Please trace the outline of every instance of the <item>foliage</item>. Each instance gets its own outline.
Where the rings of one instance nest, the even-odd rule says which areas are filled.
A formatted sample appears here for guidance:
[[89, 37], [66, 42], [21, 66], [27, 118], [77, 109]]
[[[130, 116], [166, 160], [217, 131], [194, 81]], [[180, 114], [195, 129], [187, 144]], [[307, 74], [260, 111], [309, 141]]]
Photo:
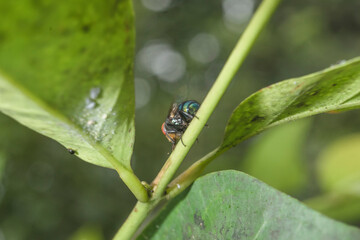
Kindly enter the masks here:
[[360, 180], [359, 176], [360, 170], [359, 160], [360, 156], [359, 145], [359, 134], [357, 133], [342, 137], [329, 145], [323, 150], [316, 161], [317, 166], [316, 170], [322, 194], [321, 195], [307, 201], [307, 204], [313, 208], [333, 218], [347, 222], [357, 222], [360, 218], [360, 209], [359, 211], [360, 197], [359, 186]]
[[[0, 185], [0, 239], [4, 228], [4, 236], [11, 239], [42, 238], [45, 232], [52, 238], [81, 238], [106, 239], [115, 232], [116, 223], [122, 220], [116, 210], [128, 215], [128, 205], [134, 201], [125, 197], [123, 186], [115, 186], [116, 176], [107, 169], [97, 170], [84, 163], [77, 163], [74, 156], [65, 156], [66, 150], [87, 162], [115, 170], [138, 202], [114, 239], [130, 238], [145, 219], [162, 201], [171, 200], [165, 209], [144, 232], [142, 237], [160, 238], [164, 236], [205, 238], [240, 237], [272, 239], [304, 238], [328, 239], [359, 238], [360, 230], [330, 219], [306, 207], [299, 202], [243, 173], [232, 171], [217, 172], [198, 179], [207, 165], [216, 158], [232, 160], [233, 166], [220, 161], [216, 169], [240, 166], [238, 154], [219, 156], [239, 143], [274, 126], [322, 113], [335, 113], [359, 108], [360, 58], [342, 61], [322, 71], [270, 85], [268, 80], [260, 84], [246, 79], [262, 79], [258, 72], [267, 72], [274, 80], [313, 71], [325, 65], [307, 65], [307, 58], [295, 66], [305, 72], [281, 66], [282, 72], [272, 72], [278, 59], [302, 59], [305, 52], [322, 56], [310, 46], [296, 55], [289, 50], [307, 45], [307, 37], [314, 37], [323, 30], [322, 21], [313, 21], [321, 14], [316, 5], [311, 9], [300, 10], [286, 21], [275, 19], [277, 24], [266, 30], [253, 57], [269, 56], [269, 61], [247, 62], [247, 69], [253, 69], [252, 73], [242, 72], [241, 82], [230, 83], [249, 51], [280, 1], [276, 0], [264, 0], [225, 64], [233, 40], [221, 28], [233, 33], [242, 29], [242, 25], [234, 24], [234, 17], [224, 1], [225, 27], [218, 27], [216, 22], [203, 23], [201, 27], [224, 39], [220, 46], [208, 32], [197, 35], [189, 43], [190, 57], [194, 60], [187, 70], [205, 72], [206, 80], [200, 84], [199, 75], [183, 84], [178, 80], [185, 75], [185, 58], [163, 40], [142, 44], [148, 47], [140, 50], [134, 60], [134, 24], [131, 0], [105, 2], [97, 0], [56, 2], [22, 0], [16, 3], [0, 1], [2, 20], [0, 27], [0, 111], [29, 128], [60, 143], [63, 147], [58, 146], [1, 116], [0, 161]], [[319, 177], [319, 189], [311, 189], [315, 196], [305, 201], [309, 206], [334, 218], [353, 223], [359, 220], [358, 187], [359, 169], [354, 167], [358, 161], [358, 136], [339, 142], [324, 152], [319, 158], [315, 177], [304, 167], [306, 154], [301, 153], [309, 127], [306, 122], [297, 122], [276, 128], [254, 144], [243, 166], [245, 171], [280, 189], [304, 199], [310, 195], [301, 195], [311, 184], [310, 178]], [[154, 177], [150, 167], [157, 168], [166, 155], [165, 144], [157, 140], [162, 137], [159, 128], [165, 116], [164, 106], [169, 105], [167, 94], [190, 86], [193, 95], [202, 98], [223, 64], [224, 67], [183, 138], [185, 144], [178, 144], [151, 185], [139, 180]], [[209, 130], [215, 129], [211, 136], [206, 130], [194, 152], [189, 155], [193, 165], [168, 184], [218, 104], [220, 111], [208, 122]], [[146, 79], [136, 78], [135, 82], [139, 109], [146, 105], [146, 96], [138, 97], [159, 85], [156, 96], [157, 103], [137, 111], [137, 144], [133, 155], [135, 132], [135, 105], [133, 62], [136, 62], [135, 75]], [[242, 101], [234, 110], [228, 121], [223, 142], [214, 150], [209, 152], [219, 138], [225, 120], [235, 105], [247, 94], [264, 85], [269, 85]], [[178, 49], [185, 53], [183, 42], [190, 30], [186, 27], [169, 33], [179, 35]], [[325, 35], [319, 41], [322, 48], [333, 49]], [[275, 48], [281, 45], [288, 53], [288, 57], [281, 56]], [[148, 17], [137, 6], [139, 22]], [[59, 188], [58, 178], [67, 179], [65, 187]], [[225, 106], [219, 102], [229, 85], [231, 90], [224, 97]], [[163, 21], [164, 29], [174, 29], [169, 21]], [[145, 21], [139, 26], [148, 28], [155, 21]], [[59, 225], [67, 226], [59, 234], [55, 233]], [[195, 1], [190, 9], [197, 11], [196, 5], [204, 7]], [[175, 4], [163, 8], [171, 11], [177, 8]], [[334, 129], [347, 129], [337, 122]], [[77, 204], [69, 197], [73, 190]], [[208, 3], [216, 10], [219, 3]], [[81, 184], [77, 181], [85, 176], [87, 180]], [[59, 189], [52, 195], [48, 195], [51, 189]], [[189, 192], [182, 192], [194, 182]], [[143, 1], [144, 6], [151, 7], [149, 2]], [[16, 181], [10, 180], [9, 175], [15, 176]], [[355, 44], [349, 52], [355, 52]], [[67, 199], [66, 204], [57, 201]], [[138, 174], [133, 174], [132, 165]], [[328, 132], [336, 137], [335, 131]], [[197, 22], [186, 18], [190, 23]]]
[[327, 218], [316, 212], [306, 207], [296, 200], [243, 173], [235, 171], [222, 171], [215, 173], [209, 174], [197, 180], [188, 193], [184, 193], [176, 198], [176, 204], [170, 204], [142, 234], [138, 239], [164, 239], [164, 237], [171, 239], [305, 239], [356, 239], [360, 238], [360, 232], [357, 228], [348, 226]]
[[[295, 194], [305, 188], [308, 177], [305, 168], [305, 157], [302, 151], [311, 125], [310, 119], [303, 119], [305, 120], [296, 121], [276, 127], [266, 132], [253, 142], [245, 156], [244, 160], [239, 165], [241, 170], [258, 179], [265, 182], [275, 188], [286, 193]], [[282, 170], [286, 168], [286, 172]]]
[[252, 95], [244, 101], [236, 108], [229, 121], [221, 148], [226, 148], [234, 145], [267, 128], [286, 122], [325, 112], [355, 108], [360, 107], [360, 59], [358, 58], [347, 63], [342, 62], [323, 71], [306, 76], [287, 80], [267, 87]]
[[[99, 165], [116, 169], [125, 182], [136, 178], [132, 173], [130, 162], [134, 139], [134, 97], [132, 75], [133, 48], [134, 44], [133, 19], [130, 1], [124, 1], [111, 6], [100, 1], [78, 1], [74, 6], [70, 1], [61, 8], [55, 3], [50, 4], [45, 1], [32, 2], [25, 1], [16, 3], [2, 2], [0, 8], [6, 10], [5, 22], [2, 26], [1, 33], [6, 36], [1, 42], [2, 48], [0, 58], [1, 71], [0, 80], [0, 110], [25, 125], [46, 136], [53, 138], [84, 160]], [[146, 199], [146, 193], [137, 190], [140, 199]], [[26, 15], [22, 8], [18, 8], [18, 3], [26, 9]], [[37, 14], [46, 11], [45, 15]], [[81, 11], [81, 18], [77, 17]], [[137, 183], [132, 181], [132, 186]]]

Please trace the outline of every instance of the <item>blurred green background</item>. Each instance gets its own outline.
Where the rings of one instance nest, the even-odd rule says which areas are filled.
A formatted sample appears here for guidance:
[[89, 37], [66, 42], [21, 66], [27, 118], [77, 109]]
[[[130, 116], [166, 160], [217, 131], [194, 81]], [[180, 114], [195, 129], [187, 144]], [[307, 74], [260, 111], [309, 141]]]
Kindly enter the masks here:
[[[143, 0], [134, 2], [137, 34], [135, 68], [136, 112], [136, 139], [132, 165], [140, 179], [151, 182], [171, 151], [171, 145], [159, 130], [172, 102], [191, 98], [201, 102], [214, 81], [241, 33], [244, 29], [259, 1], [245, 0], [200, 1], [164, 0]], [[129, 213], [136, 200], [114, 171], [89, 164], [71, 155], [59, 144], [20, 125], [13, 120], [0, 114], [0, 240], [35, 239], [110, 239]], [[205, 171], [209, 172], [224, 169], [237, 169], [248, 173], [301, 200], [312, 198], [323, 203], [332, 203], [328, 195], [341, 195], [336, 202], [342, 206], [336, 206], [329, 215], [355, 225], [360, 224], [360, 123], [360, 110], [341, 113], [321, 115], [275, 128], [245, 142], [216, 159]], [[220, 144], [226, 123], [233, 109], [246, 97], [265, 86], [286, 79], [300, 76], [320, 70], [345, 59], [349, 59], [360, 55], [360, 2], [356, 0], [325, 0], [311, 1], [296, 0], [283, 2], [262, 34], [211, 118], [182, 166], [182, 170]], [[341, 199], [354, 198], [346, 205]]]

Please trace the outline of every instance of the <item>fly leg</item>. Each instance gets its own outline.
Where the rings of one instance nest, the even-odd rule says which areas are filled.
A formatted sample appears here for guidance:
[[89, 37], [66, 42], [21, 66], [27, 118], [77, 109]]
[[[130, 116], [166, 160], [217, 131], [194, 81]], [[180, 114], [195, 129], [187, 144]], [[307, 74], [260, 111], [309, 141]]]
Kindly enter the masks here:
[[194, 117], [198, 119], [199, 119], [196, 115], [192, 115], [188, 113], [183, 111], [179, 111], [179, 112], [189, 123]]
[[[167, 131], [166, 134], [166, 138], [167, 136], [168, 140], [170, 140], [174, 147], [175, 144], [176, 146], [176, 142], [168, 133], [168, 132], [173, 133], [171, 131]], [[176, 133], [175, 130], [174, 133]]]
[[[186, 119], [190, 119], [190, 121], [194, 118], [198, 119], [199, 121], [199, 117], [195, 116], [197, 115], [192, 115], [186, 112], [182, 111], [180, 111], [181, 115], [183, 115]], [[205, 124], [205, 127], [208, 127], [208, 124]]]
[[176, 136], [177, 132], [176, 130], [169, 130], [169, 129], [164, 132], [164, 133], [167, 138], [172, 144], [172, 151], [173, 151], [175, 147], [177, 142], [176, 139], [176, 137], [175, 139], [172, 135], [171, 137], [170, 134], [175, 134]]
[[182, 143], [185, 148], [186, 146], [183, 141], [181, 137], [180, 140]]

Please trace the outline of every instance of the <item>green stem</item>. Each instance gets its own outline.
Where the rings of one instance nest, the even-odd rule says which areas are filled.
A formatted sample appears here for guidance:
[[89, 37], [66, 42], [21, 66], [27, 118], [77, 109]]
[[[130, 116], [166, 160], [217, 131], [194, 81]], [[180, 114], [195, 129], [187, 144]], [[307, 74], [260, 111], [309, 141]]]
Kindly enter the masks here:
[[118, 231], [114, 237], [113, 240], [122, 240], [131, 239], [132, 237], [138, 229], [139, 227], [148, 215], [151, 210], [157, 205], [160, 200], [161, 199], [157, 199], [159, 200], [146, 202], [147, 203], [137, 202], [137, 203], [128, 217], [124, 223]]
[[137, 199], [139, 201], [144, 202], [148, 201], [148, 194], [146, 188], [142, 185], [140, 180], [138, 178], [133, 172], [128, 169], [121, 163], [116, 159], [105, 149], [100, 145], [96, 143], [92, 143], [90, 139], [88, 143], [91, 143], [93, 147], [99, 151], [104, 157], [114, 168], [118, 173], [120, 177], [124, 182]]
[[[116, 235], [114, 240], [123, 240], [130, 239], [135, 233], [137, 229], [152, 209], [159, 203], [165, 192], [165, 189], [193, 144], [223, 95], [235, 74], [247, 55], [254, 43], [257, 37], [268, 21], [274, 11], [281, 0], [264, 0], [259, 7], [253, 17], [231, 54], [220, 74], [204, 100], [197, 114], [197, 119], [195, 117], [182, 137], [182, 139], [186, 146], [182, 144], [178, 144], [153, 182], [154, 192], [151, 201], [146, 203], [138, 202], [132, 212]], [[216, 150], [206, 156], [203, 162], [198, 163], [204, 167], [216, 156], [219, 151]], [[191, 178], [191, 181], [187, 181], [186, 185], [195, 180]], [[183, 182], [185, 183], [185, 178]]]
[[229, 85], [234, 76], [250, 50], [259, 34], [266, 24], [274, 11], [281, 0], [264, 0], [259, 7], [253, 17], [231, 54], [224, 66], [217, 79], [202, 103], [200, 108], [196, 114], [198, 118], [194, 118], [187, 130], [181, 138], [186, 145], [178, 144], [172, 153], [157, 177], [155, 182], [156, 186], [155, 191], [153, 195], [153, 199], [161, 197], [164, 193], [166, 186], [170, 182], [176, 171], [187, 154], [190, 148], [195, 141]]
[[214, 159], [225, 151], [224, 149], [220, 150], [221, 149], [217, 148], [215, 149], [193, 164], [185, 171], [177, 177], [170, 183], [169, 184], [166, 190], [166, 198], [169, 199], [173, 198], [179, 194], [194, 182], [201, 174], [207, 165]]
[[117, 171], [120, 177], [124, 182], [137, 199], [138, 201], [143, 202], [147, 202], [149, 198], [148, 195], [147, 189], [145, 187], [140, 181], [136, 175], [131, 171], [128, 170], [124, 168], [119, 170], [119, 168], [116, 168]]

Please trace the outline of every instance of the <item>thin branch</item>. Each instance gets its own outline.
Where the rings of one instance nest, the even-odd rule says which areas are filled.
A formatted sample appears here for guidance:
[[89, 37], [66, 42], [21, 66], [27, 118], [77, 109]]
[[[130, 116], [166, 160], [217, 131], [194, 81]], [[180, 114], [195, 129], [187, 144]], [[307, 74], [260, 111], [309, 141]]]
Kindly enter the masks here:
[[195, 141], [222, 97], [234, 76], [245, 59], [259, 34], [266, 24], [274, 11], [281, 0], [264, 0], [259, 7], [253, 17], [231, 54], [224, 66], [217, 79], [204, 100], [200, 108], [196, 114], [198, 118], [194, 118], [182, 138], [186, 145], [178, 144], [159, 173], [158, 177], [156, 178], [157, 184], [154, 188], [153, 200], [162, 196], [163, 196], [166, 186], [171, 180], [173, 176]]
[[[137, 229], [151, 211], [160, 201], [164, 197], [165, 189], [172, 178], [193, 144], [223, 95], [235, 74], [244, 60], [254, 43], [257, 37], [268, 21], [270, 17], [275, 10], [281, 0], [264, 0], [258, 8], [252, 19], [235, 47], [221, 72], [213, 86], [204, 100], [199, 110], [196, 114], [198, 118], [194, 118], [187, 130], [182, 137], [183, 142], [187, 145], [177, 144], [174, 150], [155, 179], [153, 196], [149, 202], [145, 203], [138, 202], [132, 212], [114, 238], [116, 240], [123, 240], [130, 239], [135, 233]], [[207, 162], [216, 157], [218, 150], [209, 154], [200, 165], [206, 166]], [[193, 175], [189, 173], [188, 177], [197, 175], [197, 169]], [[185, 179], [181, 181], [186, 184]], [[194, 181], [191, 177], [190, 182]], [[197, 168], [201, 170], [203, 168]]]

